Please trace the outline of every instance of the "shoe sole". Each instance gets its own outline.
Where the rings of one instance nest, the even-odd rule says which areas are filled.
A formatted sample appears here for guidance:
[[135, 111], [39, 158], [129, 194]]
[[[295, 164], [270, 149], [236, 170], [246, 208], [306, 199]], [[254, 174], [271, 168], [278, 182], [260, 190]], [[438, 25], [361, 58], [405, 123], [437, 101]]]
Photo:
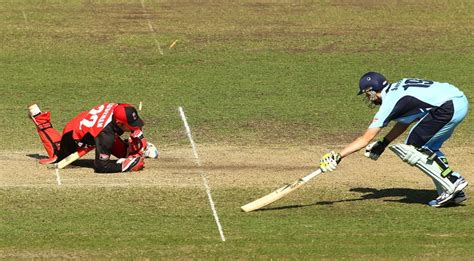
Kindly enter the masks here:
[[461, 197], [455, 197], [443, 205], [437, 204], [436, 205], [434, 204], [432, 205], [428, 203], [429, 206], [434, 207], [439, 207], [447, 205], [450, 203], [457, 204], [459, 204], [467, 200], [467, 197], [465, 196]]
[[466, 199], [467, 201], [467, 197], [465, 196], [463, 197], [457, 197], [453, 199], [453, 203], [458, 204], [459, 204], [465, 201]]

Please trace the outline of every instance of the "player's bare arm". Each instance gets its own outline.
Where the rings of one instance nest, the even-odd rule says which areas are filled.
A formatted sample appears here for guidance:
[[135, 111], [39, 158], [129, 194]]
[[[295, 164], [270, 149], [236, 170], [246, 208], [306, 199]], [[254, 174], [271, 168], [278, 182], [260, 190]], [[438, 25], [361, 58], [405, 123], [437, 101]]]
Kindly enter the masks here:
[[381, 128], [370, 128], [366, 130], [366, 131], [363, 135], [357, 138], [351, 143], [348, 145], [340, 152], [341, 158], [343, 158], [365, 147], [369, 144], [369, 142], [373, 140], [379, 132], [380, 132]]
[[397, 138], [403, 133], [407, 130], [406, 129], [411, 125], [409, 124], [408, 124], [397, 122], [391, 130], [389, 131], [385, 137], [389, 142], [391, 142]]
[[368, 128], [364, 134], [356, 139], [351, 143], [344, 148], [339, 154], [333, 151], [325, 154], [320, 160], [320, 167], [323, 172], [331, 171], [335, 170], [342, 158], [347, 156], [367, 146], [371, 140], [375, 138], [378, 133], [380, 132], [381, 128]]
[[402, 133], [406, 131], [410, 124], [401, 123], [397, 122], [393, 128], [389, 131], [387, 135], [383, 138], [371, 143], [366, 147], [364, 155], [369, 158], [373, 160], [377, 160], [382, 154], [385, 150], [386, 147], [394, 140], [399, 137]]

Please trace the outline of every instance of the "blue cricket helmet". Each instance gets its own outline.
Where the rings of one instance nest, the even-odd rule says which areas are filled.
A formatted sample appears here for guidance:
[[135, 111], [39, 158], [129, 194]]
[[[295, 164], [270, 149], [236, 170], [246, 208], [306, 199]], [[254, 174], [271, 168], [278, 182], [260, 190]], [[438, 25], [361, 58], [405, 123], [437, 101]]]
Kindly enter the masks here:
[[359, 86], [360, 90], [358, 94], [359, 95], [363, 93], [369, 89], [378, 92], [380, 91], [388, 85], [388, 81], [386, 79], [382, 74], [375, 72], [368, 72], [362, 76], [359, 82]]

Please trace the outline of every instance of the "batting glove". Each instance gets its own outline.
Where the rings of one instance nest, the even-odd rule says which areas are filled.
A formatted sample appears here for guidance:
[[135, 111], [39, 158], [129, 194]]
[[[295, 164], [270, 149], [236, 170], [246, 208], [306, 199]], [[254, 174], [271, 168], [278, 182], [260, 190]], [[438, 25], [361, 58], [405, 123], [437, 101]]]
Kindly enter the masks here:
[[324, 154], [320, 160], [320, 169], [323, 171], [321, 172], [334, 171], [337, 167], [342, 158], [340, 154], [333, 151], [330, 152], [325, 154]]
[[385, 138], [381, 139], [383, 140], [376, 141], [366, 146], [364, 155], [369, 158], [373, 160], [377, 160], [381, 155], [384, 151], [387, 146], [389, 145], [390, 141], [389, 141]]
[[405, 157], [402, 158], [402, 160], [413, 166], [424, 157], [425, 157], [425, 155], [417, 150], [409, 150], [405, 156]]

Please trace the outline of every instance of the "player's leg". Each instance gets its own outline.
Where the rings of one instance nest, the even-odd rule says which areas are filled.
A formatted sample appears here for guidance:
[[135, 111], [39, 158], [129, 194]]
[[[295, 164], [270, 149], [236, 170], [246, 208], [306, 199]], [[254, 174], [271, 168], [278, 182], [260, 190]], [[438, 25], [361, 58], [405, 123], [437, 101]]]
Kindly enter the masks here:
[[58, 131], [54, 129], [51, 123], [50, 112], [41, 112], [37, 104], [34, 104], [28, 107], [29, 111], [29, 115], [32, 120], [35, 124], [39, 135], [45, 149], [48, 155], [48, 159], [42, 159], [39, 161], [41, 164], [45, 164], [54, 163], [57, 159], [57, 152], [59, 151], [60, 145], [61, 135]]
[[57, 154], [58, 156], [58, 161], [60, 161], [73, 153], [77, 152], [79, 149], [79, 147], [77, 143], [73, 138], [73, 133], [74, 132], [71, 131], [63, 133], [62, 138], [60, 142], [60, 149]]
[[[430, 112], [413, 127], [407, 139], [406, 144], [411, 145], [427, 154], [432, 161], [432, 165], [437, 165], [439, 170], [439, 175], [436, 173], [429, 173], [433, 179], [438, 191], [441, 186], [445, 191], [434, 201], [430, 202], [430, 205], [438, 207], [443, 205], [449, 202], [448, 198], [452, 199], [457, 197], [457, 195], [468, 183], [456, 172], [452, 171], [445, 156], [440, 150], [443, 143], [450, 138], [455, 128], [465, 117], [467, 113], [467, 99], [464, 97], [446, 103]], [[422, 170], [427, 168], [425, 165]], [[435, 171], [436, 167], [431, 169]]]
[[449, 203], [452, 199], [456, 197], [458, 193], [464, 189], [468, 184], [462, 177], [453, 175], [453, 171], [443, 165], [434, 153], [430, 153], [426, 150], [417, 149], [417, 148], [411, 145], [401, 144], [397, 144], [390, 147], [391, 150], [404, 161], [413, 166], [415, 166], [435, 181], [435, 183], [443, 188], [443, 193], [430, 205], [435, 207], [439, 207]]
[[[439, 149], [446, 140], [450, 138], [453, 133], [455, 128], [463, 121], [467, 114], [468, 108], [468, 102], [466, 97], [461, 97], [453, 99], [453, 103], [454, 113], [452, 118], [450, 122], [445, 126], [428, 141], [425, 146], [437, 151], [436, 152], [441, 161], [449, 168], [449, 164], [447, 159], [443, 153]], [[467, 199], [466, 192], [462, 191], [453, 196], [452, 202], [457, 203], [461, 203]], [[452, 175], [459, 178], [463, 177], [457, 172], [453, 172]]]
[[[456, 178], [456, 179], [459, 183], [465, 179], [457, 172], [452, 171], [446, 158], [442, 152], [438, 150], [438, 151], [435, 152], [439, 160], [438, 161], [438, 165], [443, 169], [447, 169], [451, 171], [451, 175]], [[443, 198], [443, 194], [444, 192], [442, 189], [441, 185], [435, 180], [433, 180], [437, 189], [438, 194], [439, 196], [438, 198], [433, 200], [428, 203], [430, 206], [434, 206], [436, 207], [440, 206], [439, 204], [440, 198]], [[453, 197], [450, 202], [452, 202], [458, 204], [466, 200], [467, 198], [465, 192], [461, 190], [457, 194], [453, 195]]]
[[73, 138], [73, 131], [64, 130], [68, 132], [64, 132], [61, 141], [60, 149], [58, 152], [57, 168], [63, 168], [78, 159], [82, 157], [95, 148], [95, 146], [80, 146], [81, 142], [79, 142]]
[[[438, 195], [439, 197], [444, 191], [444, 190], [441, 184], [434, 179], [433, 180], [434, 184], [435, 184]], [[441, 154], [441, 150], [440, 152], [439, 150], [437, 154], [438, 156], [443, 162], [447, 167], [448, 165], [448, 163], [446, 158], [443, 153], [443, 156], [438, 155]]]

